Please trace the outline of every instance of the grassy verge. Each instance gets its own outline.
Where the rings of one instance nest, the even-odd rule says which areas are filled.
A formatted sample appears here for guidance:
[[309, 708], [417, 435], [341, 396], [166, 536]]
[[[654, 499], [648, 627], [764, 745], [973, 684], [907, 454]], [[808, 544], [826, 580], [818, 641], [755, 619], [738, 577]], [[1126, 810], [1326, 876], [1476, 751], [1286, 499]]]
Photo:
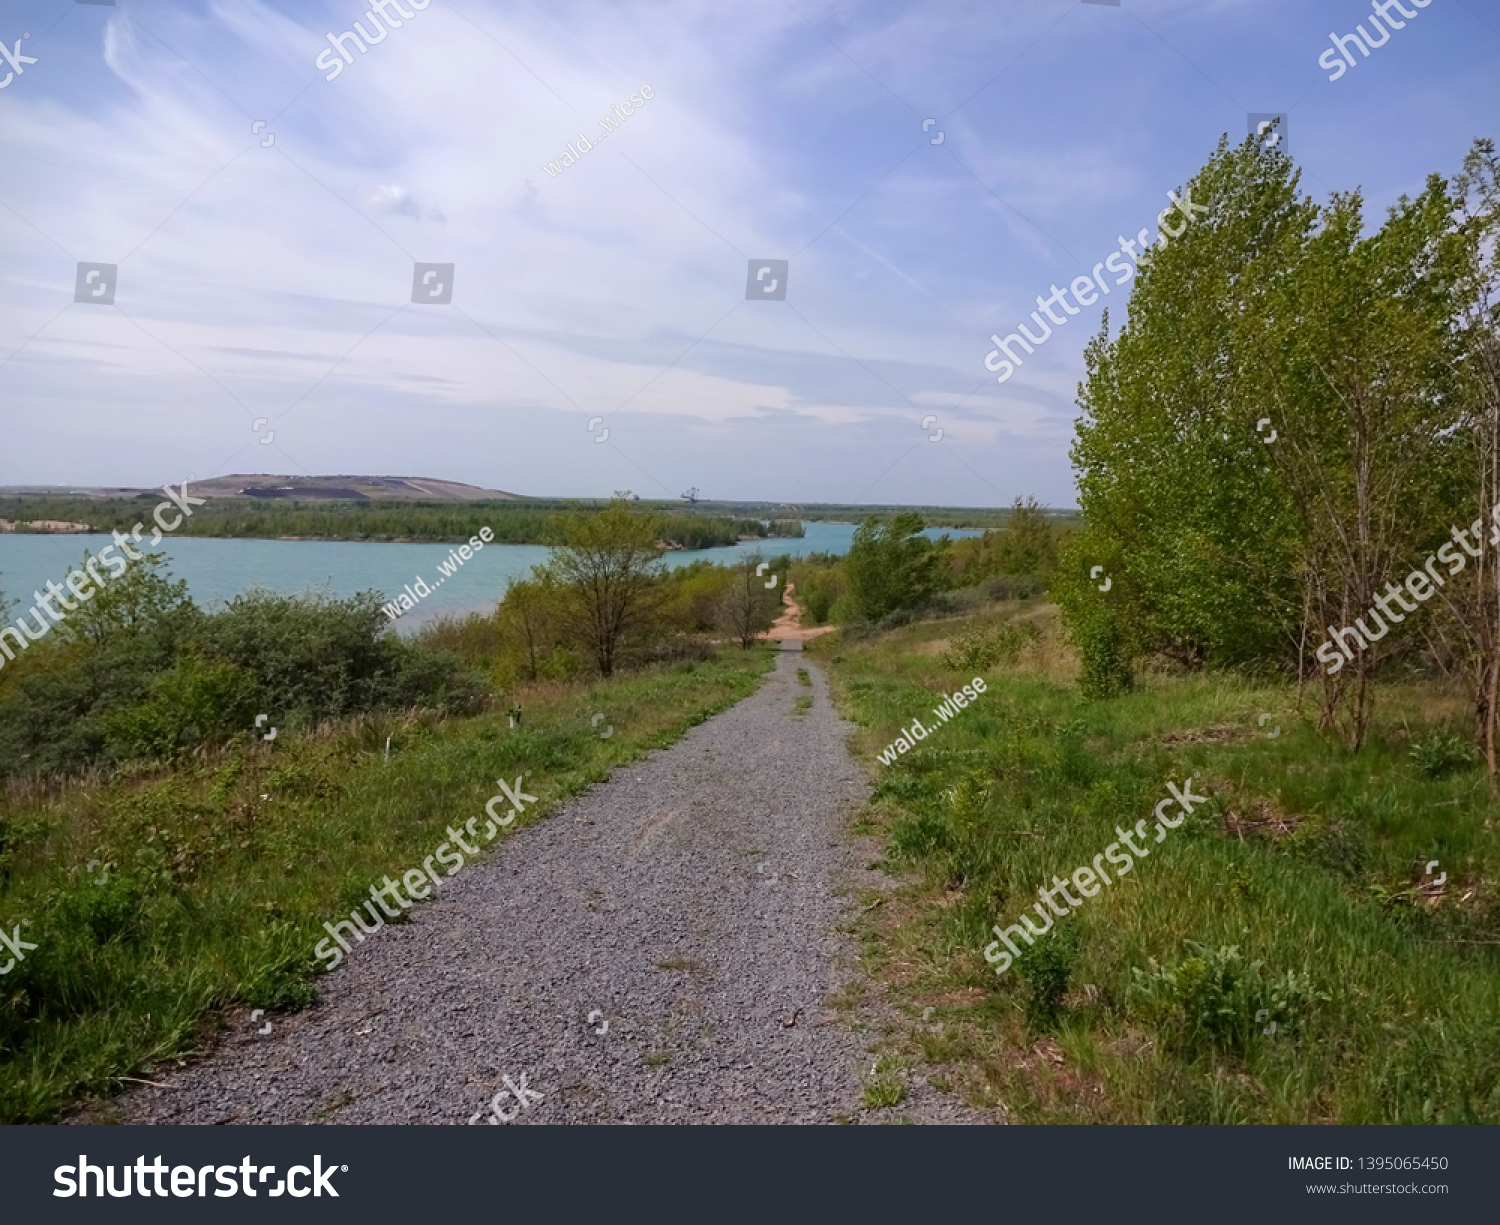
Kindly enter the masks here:
[[[940, 1065], [936, 1073], [977, 1105], [1000, 1106], [1020, 1122], [1500, 1122], [1500, 829], [1500, 812], [1462, 748], [1463, 700], [1436, 683], [1411, 682], [1383, 690], [1380, 726], [1357, 757], [1323, 740], [1296, 710], [1296, 691], [1222, 675], [1150, 676], [1139, 691], [1105, 704], [1080, 698], [1049, 610], [1011, 608], [960, 620], [921, 624], [855, 643], [836, 635], [809, 646], [830, 662], [837, 700], [861, 729], [854, 745], [877, 779], [865, 827], [885, 839], [888, 868], [910, 882], [865, 915], [865, 947], [915, 1019], [901, 1053]], [[981, 951], [1037, 900], [1037, 887], [1074, 873], [1144, 818], [1150, 854], [1072, 911], [997, 977]], [[1188, 778], [1212, 799], [1157, 844], [1153, 807]], [[989, 689], [947, 723], [933, 727], [932, 707], [978, 673]], [[874, 757], [917, 717], [930, 735], [887, 768]], [[1015, 662], [973, 667], [974, 642], [1002, 644]], [[1040, 625], [1041, 636], [1001, 628], [1019, 618]]]
[[669, 745], [689, 728], [752, 692], [775, 656], [758, 649], [589, 683], [540, 685], [518, 693], [523, 725], [511, 730], [504, 712], [442, 722], [430, 717], [362, 718], [303, 736], [283, 734], [269, 744], [252, 734], [209, 762], [45, 795], [12, 794], [0, 819], [0, 926], [36, 947], [0, 978], [0, 1122], [45, 1122], [78, 1097], [108, 1094], [126, 1076], [160, 1060], [183, 1055], [202, 1043], [217, 1011], [236, 1003], [270, 1010], [303, 1007], [315, 998], [313, 949], [325, 921], [367, 899], [369, 885], [418, 865], [453, 825], [482, 814], [497, 780], [530, 772], [524, 788], [540, 798], [512, 828], [529, 822], [646, 750]]

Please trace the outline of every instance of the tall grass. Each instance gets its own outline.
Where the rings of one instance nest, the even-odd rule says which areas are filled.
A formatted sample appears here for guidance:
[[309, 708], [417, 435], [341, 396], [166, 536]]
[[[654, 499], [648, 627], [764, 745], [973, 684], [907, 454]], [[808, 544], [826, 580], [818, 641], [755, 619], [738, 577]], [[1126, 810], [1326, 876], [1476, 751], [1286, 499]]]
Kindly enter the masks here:
[[[719, 659], [657, 668], [604, 681], [542, 684], [509, 696], [523, 711], [522, 727], [510, 730], [505, 713], [444, 720], [430, 714], [364, 715], [281, 736], [269, 745], [253, 735], [179, 766], [56, 788], [15, 786], [0, 811], [0, 924], [38, 946], [0, 980], [0, 1122], [45, 1122], [78, 1097], [105, 1095], [152, 1063], [192, 1051], [218, 1011], [234, 1003], [271, 1010], [303, 1007], [315, 997], [314, 947], [325, 919], [348, 912], [382, 876], [410, 869], [442, 839], [446, 825], [481, 815], [498, 779], [530, 772], [525, 788], [540, 799], [517, 824], [525, 824], [647, 749], [668, 744], [689, 727], [753, 691], [771, 653], [734, 651]], [[602, 739], [590, 720], [603, 711], [615, 731]]]
[[[1292, 689], [1243, 682], [1230, 675], [1148, 676], [1137, 692], [1103, 703], [1080, 698], [1054, 626], [987, 670], [988, 693], [880, 776], [867, 822], [886, 839], [888, 867], [913, 882], [867, 919], [870, 950], [915, 1011], [934, 1005], [945, 1014], [940, 1032], [921, 1026], [910, 1039], [977, 1103], [1005, 1107], [1018, 1121], [1500, 1123], [1500, 898], [1495, 887], [1500, 815], [1472, 761], [1446, 744], [1461, 720], [1462, 695], [1416, 681], [1382, 694], [1384, 721], [1358, 756], [1324, 740], [1296, 710]], [[824, 638], [811, 648], [831, 657], [838, 700], [862, 728], [855, 746], [868, 757], [970, 672], [957, 667], [1011, 618], [1010, 612], [908, 627], [857, 644]], [[1088, 864], [1111, 843], [1186, 778], [1213, 798], [1124, 876], [1076, 909], [999, 977], [982, 958], [994, 924], [1013, 924], [1041, 886]]]

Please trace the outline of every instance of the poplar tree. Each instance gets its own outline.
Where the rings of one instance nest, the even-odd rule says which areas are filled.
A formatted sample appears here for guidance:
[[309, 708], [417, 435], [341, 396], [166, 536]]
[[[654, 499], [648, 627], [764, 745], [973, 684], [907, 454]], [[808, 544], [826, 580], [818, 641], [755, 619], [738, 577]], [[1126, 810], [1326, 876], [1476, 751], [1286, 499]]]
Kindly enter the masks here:
[[1187, 195], [1209, 208], [1176, 237], [1144, 254], [1129, 294], [1129, 321], [1112, 340], [1109, 311], [1085, 354], [1087, 376], [1077, 393], [1082, 415], [1072, 453], [1085, 525], [1064, 549], [1053, 586], [1083, 658], [1086, 689], [1101, 696], [1129, 687], [1132, 661], [1143, 654], [1162, 654], [1187, 667], [1294, 657], [1299, 621], [1289, 563], [1297, 531], [1261, 441], [1247, 408], [1236, 342], [1238, 321], [1247, 309], [1246, 291], [1286, 267], [1316, 215], [1315, 206], [1297, 198], [1297, 177], [1287, 158], [1221, 142], [1206, 165], [1187, 185]]

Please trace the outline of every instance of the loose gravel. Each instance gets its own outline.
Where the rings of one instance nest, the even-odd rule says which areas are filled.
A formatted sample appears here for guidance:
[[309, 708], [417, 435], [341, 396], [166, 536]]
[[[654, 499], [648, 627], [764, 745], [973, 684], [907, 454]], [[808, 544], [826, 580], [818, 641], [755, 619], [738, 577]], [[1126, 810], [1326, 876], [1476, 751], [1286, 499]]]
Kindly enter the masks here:
[[[892, 1108], [865, 1110], [861, 1092], [872, 1073], [871, 1037], [891, 1022], [874, 990], [862, 1005], [836, 1008], [831, 1000], [858, 998], [855, 951], [840, 930], [860, 890], [891, 888], [888, 878], [865, 868], [873, 852], [844, 833], [849, 816], [868, 798], [868, 782], [845, 746], [851, 729], [832, 707], [823, 675], [800, 651], [786, 650], [759, 692], [505, 839], [484, 859], [447, 881], [441, 895], [358, 945], [340, 968], [319, 980], [322, 1001], [301, 1014], [259, 1020], [236, 1014], [215, 1051], [111, 1102], [107, 1116], [125, 1123], [448, 1123], [485, 1122], [506, 1079], [527, 1091], [524, 1109], [508, 1094], [495, 1103], [511, 1123], [814, 1123], [840, 1121], [982, 1121], [908, 1072], [906, 1100]], [[795, 676], [799, 666], [811, 673], [811, 689]], [[813, 706], [799, 715], [796, 701], [807, 694]]]

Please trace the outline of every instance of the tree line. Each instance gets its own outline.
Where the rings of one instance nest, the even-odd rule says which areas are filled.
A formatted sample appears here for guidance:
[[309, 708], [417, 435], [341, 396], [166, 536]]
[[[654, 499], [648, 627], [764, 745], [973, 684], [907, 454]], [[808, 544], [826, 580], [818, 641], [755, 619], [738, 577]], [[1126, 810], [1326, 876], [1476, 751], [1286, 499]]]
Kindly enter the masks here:
[[[1181, 237], [1143, 258], [1125, 326], [1111, 336], [1108, 314], [1088, 349], [1078, 403], [1083, 413], [1072, 452], [1084, 525], [1063, 550], [1056, 586], [1090, 692], [1104, 697], [1131, 687], [1140, 662], [1155, 655], [1191, 669], [1217, 665], [1279, 671], [1316, 687], [1321, 723], [1357, 750], [1368, 734], [1378, 678], [1411, 666], [1463, 679], [1470, 695], [1476, 738], [1496, 779], [1496, 722], [1500, 700], [1500, 572], [1489, 544], [1467, 570], [1446, 579], [1415, 612], [1377, 623], [1369, 612], [1477, 519], [1487, 536], [1500, 495], [1500, 163], [1492, 141], [1476, 140], [1456, 175], [1430, 175], [1420, 196], [1400, 198], [1378, 227], [1367, 227], [1360, 192], [1335, 192], [1325, 204], [1299, 193], [1300, 174], [1285, 156], [1223, 141], [1188, 186], [1211, 211]], [[1330, 637], [1364, 617], [1369, 634], [1361, 650], [1329, 648]]]
[[[559, 538], [562, 517], [570, 508], [533, 506], [511, 502], [408, 502], [376, 503], [298, 500], [259, 502], [236, 499], [212, 499], [174, 534], [224, 538], [294, 538], [320, 540], [451, 542], [468, 540], [478, 523], [489, 523], [499, 543], [549, 545]], [[49, 520], [89, 525], [96, 533], [131, 529], [142, 517], [142, 504], [160, 496], [154, 493], [133, 498], [101, 499], [28, 495], [0, 496], [0, 515], [25, 533], [28, 523]], [[655, 514], [661, 542], [669, 547], [691, 550], [728, 546], [747, 538], [801, 537], [805, 532], [799, 519], [769, 520], [675, 511]]]

